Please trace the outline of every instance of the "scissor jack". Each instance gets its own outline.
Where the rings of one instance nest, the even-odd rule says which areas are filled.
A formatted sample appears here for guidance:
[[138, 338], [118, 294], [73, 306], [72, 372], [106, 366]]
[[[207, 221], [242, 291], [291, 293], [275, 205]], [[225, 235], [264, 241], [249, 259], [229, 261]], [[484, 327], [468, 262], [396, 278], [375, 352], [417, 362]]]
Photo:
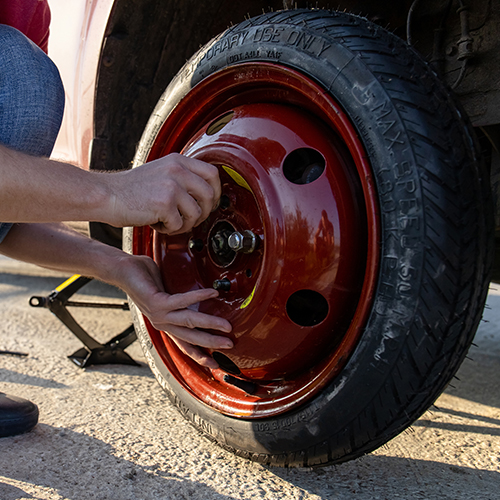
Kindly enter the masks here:
[[73, 294], [93, 279], [78, 275], [74, 275], [56, 288], [47, 297], [33, 296], [29, 299], [30, 306], [47, 308], [86, 346], [67, 357], [81, 368], [99, 364], [126, 364], [140, 366], [123, 350], [137, 339], [133, 324], [104, 344], [99, 343], [84, 330], [76, 321], [67, 309], [68, 306], [75, 307], [120, 309], [125, 311], [129, 310], [128, 302], [116, 303], [84, 302], [69, 301]]

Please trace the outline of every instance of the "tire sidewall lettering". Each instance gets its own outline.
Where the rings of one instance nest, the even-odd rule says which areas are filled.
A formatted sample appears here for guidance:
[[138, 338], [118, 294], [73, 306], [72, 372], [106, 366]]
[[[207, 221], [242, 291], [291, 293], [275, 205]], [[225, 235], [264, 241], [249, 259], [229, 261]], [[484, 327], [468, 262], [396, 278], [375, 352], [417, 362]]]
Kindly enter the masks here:
[[[332, 44], [328, 40], [314, 32], [309, 33], [294, 27], [278, 26], [268, 26], [264, 27], [256, 27], [236, 32], [230, 32], [224, 35], [209, 47], [203, 54], [197, 63], [198, 67], [204, 64], [210, 63], [210, 61], [215, 60], [218, 56], [226, 54], [226, 62], [230, 63], [241, 60], [241, 51], [236, 54], [231, 54], [239, 49], [247, 43], [251, 46], [253, 44], [280, 44], [302, 50], [318, 57], [324, 54], [331, 48]], [[264, 58], [271, 54], [277, 54], [270, 48], [264, 52], [257, 49], [250, 49], [249, 52], [259, 53]], [[219, 67], [219, 61], [216, 66]]]

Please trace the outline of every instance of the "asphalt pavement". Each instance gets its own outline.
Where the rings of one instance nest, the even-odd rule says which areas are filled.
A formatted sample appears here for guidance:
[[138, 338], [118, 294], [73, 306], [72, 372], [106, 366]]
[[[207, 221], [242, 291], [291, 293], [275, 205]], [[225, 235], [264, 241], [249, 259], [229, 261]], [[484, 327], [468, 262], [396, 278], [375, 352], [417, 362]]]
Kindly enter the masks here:
[[[500, 286], [492, 285], [484, 316], [473, 347], [452, 384], [437, 401], [411, 428], [372, 454], [342, 465], [311, 470], [270, 468], [235, 457], [202, 437], [186, 422], [169, 402], [144, 362], [138, 342], [126, 349], [141, 366], [106, 365], [81, 369], [66, 358], [82, 345], [48, 310], [31, 308], [27, 302], [32, 295], [46, 295], [68, 276], [0, 258], [0, 350], [23, 352], [28, 356], [0, 355], [0, 391], [27, 398], [37, 403], [40, 410], [40, 422], [32, 432], [20, 436], [0, 439], [0, 500], [43, 499], [153, 500], [174, 499], [207, 500], [264, 499], [277, 500], [392, 499], [500, 499]], [[88, 331], [103, 343], [130, 324], [129, 314], [123, 310], [75, 310], [75, 316]], [[92, 281], [79, 296], [82, 300], [119, 301], [124, 297], [117, 289]]]

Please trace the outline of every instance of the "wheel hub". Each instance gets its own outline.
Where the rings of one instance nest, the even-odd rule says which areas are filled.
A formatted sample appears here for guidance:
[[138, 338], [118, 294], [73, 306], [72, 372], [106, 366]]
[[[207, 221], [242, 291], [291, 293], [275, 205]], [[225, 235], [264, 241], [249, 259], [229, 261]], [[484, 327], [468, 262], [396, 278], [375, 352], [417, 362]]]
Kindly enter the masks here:
[[231, 265], [236, 257], [236, 252], [229, 246], [229, 239], [235, 231], [234, 227], [228, 222], [223, 220], [216, 223], [209, 236], [212, 261], [217, 265], [224, 267]]

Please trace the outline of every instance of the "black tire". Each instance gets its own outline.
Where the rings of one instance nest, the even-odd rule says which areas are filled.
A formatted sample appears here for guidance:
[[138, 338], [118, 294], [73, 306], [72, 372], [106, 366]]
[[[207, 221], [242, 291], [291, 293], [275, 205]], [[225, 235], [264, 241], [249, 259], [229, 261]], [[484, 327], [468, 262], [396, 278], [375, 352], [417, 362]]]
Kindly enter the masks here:
[[[358, 345], [342, 372], [319, 394], [300, 407], [280, 416], [252, 421], [225, 416], [193, 398], [169, 373], [149, 340], [141, 315], [134, 309], [136, 328], [147, 358], [159, 382], [182, 413], [202, 434], [238, 455], [270, 465], [289, 466], [314, 466], [344, 462], [376, 449], [410, 425], [436, 400], [460, 366], [479, 324], [486, 296], [492, 257], [492, 231], [488, 176], [478, 156], [473, 130], [452, 96], [426, 63], [412, 48], [390, 33], [360, 17], [338, 12], [300, 10], [269, 13], [246, 21], [230, 29], [200, 50], [184, 67], [162, 97], [144, 133], [135, 163], [143, 163], [162, 123], [174, 107], [200, 81], [223, 68], [251, 60], [289, 66], [306, 74], [318, 82], [338, 101], [353, 122], [369, 156], [375, 178], [382, 228], [380, 272], [370, 317]], [[131, 232], [126, 233], [125, 247], [131, 250]]]

